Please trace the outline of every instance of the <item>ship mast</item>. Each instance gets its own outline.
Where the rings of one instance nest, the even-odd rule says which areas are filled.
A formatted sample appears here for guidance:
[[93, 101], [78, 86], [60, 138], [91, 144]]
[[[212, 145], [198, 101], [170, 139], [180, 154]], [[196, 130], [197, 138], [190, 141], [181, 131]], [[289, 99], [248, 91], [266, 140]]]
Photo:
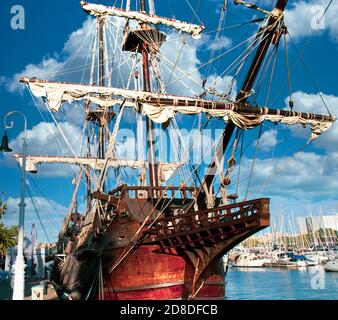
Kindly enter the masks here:
[[[104, 37], [103, 30], [105, 23], [105, 17], [103, 16], [97, 18], [97, 26], [98, 48], [98, 85], [102, 87], [105, 83], [104, 49]], [[104, 134], [106, 119], [108, 119], [106, 110], [103, 112], [97, 112], [98, 118], [99, 133], [98, 144], [98, 155], [97, 155], [99, 159], [104, 159], [105, 155], [105, 149], [104, 151], [105, 141], [105, 134]], [[91, 157], [91, 128], [90, 124], [93, 119], [91, 118], [95, 112], [91, 112], [91, 104], [90, 100], [86, 100], [85, 104], [87, 127], [87, 158], [90, 159]], [[87, 169], [86, 179], [87, 193], [87, 207], [89, 210], [91, 202], [89, 196], [92, 192], [90, 175], [91, 173], [91, 167], [86, 165]], [[95, 57], [96, 53], [93, 52], [91, 72], [90, 81], [90, 85], [93, 86], [94, 84], [94, 69]]]
[[[98, 17], [98, 26], [99, 48], [99, 75], [98, 73], [99, 81], [99, 86], [103, 87], [105, 84], [104, 77], [105, 79], [104, 57], [104, 47], [103, 30], [105, 21], [105, 17]], [[100, 120], [99, 141], [99, 151], [98, 156], [100, 159], [104, 159], [105, 155], [105, 149], [104, 151], [105, 141], [105, 136], [104, 132], [105, 126], [105, 111], [101, 116]]]
[[[264, 60], [270, 45], [272, 41], [278, 26], [276, 22], [279, 16], [277, 15], [270, 15], [267, 26], [268, 28], [260, 38], [263, 39], [258, 47], [250, 67], [240, 91], [236, 97], [236, 101], [245, 104], [255, 81], [261, 66]], [[223, 158], [233, 133], [236, 127], [232, 122], [228, 122], [218, 143], [214, 157], [208, 168], [203, 180], [202, 187], [204, 183], [204, 187], [209, 191], [214, 179], [216, 170], [215, 169], [216, 163]], [[287, 4], [288, 0], [278, 0], [276, 5], [273, 11], [275, 11], [282, 14]], [[200, 197], [204, 197], [204, 194], [200, 193]]]
[[[154, 135], [154, 124], [152, 120], [147, 116], [146, 124], [148, 147], [149, 174], [149, 182], [151, 187], [158, 187], [158, 166], [156, 162], [156, 159], [154, 146], [155, 142]], [[148, 46], [146, 42], [142, 41], [141, 47], [143, 67], [143, 89], [147, 92], [151, 92], [150, 76], [149, 69], [149, 65]], [[146, 6], [144, 0], [140, 0], [140, 12], [146, 12]], [[156, 197], [156, 193], [154, 189], [150, 188], [150, 197]], [[147, 29], [147, 23], [142, 23], [141, 26], [142, 29]]]

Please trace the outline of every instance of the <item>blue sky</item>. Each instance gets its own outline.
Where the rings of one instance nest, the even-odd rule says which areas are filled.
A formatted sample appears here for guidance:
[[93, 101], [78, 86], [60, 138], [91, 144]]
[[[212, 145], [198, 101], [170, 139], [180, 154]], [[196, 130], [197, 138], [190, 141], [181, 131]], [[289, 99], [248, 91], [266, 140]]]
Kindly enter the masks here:
[[[57, 144], [46, 130], [46, 122], [52, 127], [52, 119], [47, 112], [35, 107], [34, 102], [26, 90], [22, 90], [15, 80], [16, 76], [35, 70], [39, 73], [47, 73], [63, 67], [64, 62], [75, 52], [90, 24], [78, 1], [68, 0], [52, 1], [48, 0], [16, 1], [8, 0], [0, 4], [0, 24], [2, 46], [0, 64], [0, 122], [8, 111], [19, 110], [27, 115], [31, 137], [29, 141], [30, 151], [37, 155], [54, 152]], [[338, 211], [338, 150], [338, 128], [336, 124], [303, 151], [299, 151], [307, 140], [309, 131], [279, 126], [275, 137], [275, 126], [267, 123], [264, 127], [250, 189], [249, 197], [272, 197], [272, 223], [277, 223], [283, 205], [287, 219], [293, 215], [306, 215], [312, 207], [312, 214], [326, 213], [331, 214]], [[338, 114], [337, 60], [338, 24], [334, 18], [338, 15], [338, 6], [334, 2], [322, 20], [320, 28], [311, 27], [312, 18], [319, 15], [329, 0], [310, 0], [304, 1], [290, 0], [287, 9], [286, 22], [291, 35], [299, 51], [303, 51], [302, 58], [316, 83], [317, 89], [313, 84], [305, 67], [299, 62], [293, 72], [291, 78], [293, 97], [296, 109], [302, 111], [313, 111], [327, 114], [318, 94], [319, 89], [332, 114]], [[27, 195], [27, 205], [26, 228], [28, 233], [33, 222], [37, 223], [39, 240], [54, 240], [70, 201], [74, 186], [71, 182], [73, 175], [71, 170], [59, 166], [46, 169], [39, 174], [27, 178], [33, 200]], [[209, 60], [218, 22], [222, 1], [211, 0], [205, 1], [162, 0], [155, 2], [156, 14], [196, 23], [203, 22], [206, 28], [201, 40], [193, 41], [189, 39], [178, 62], [188, 70]], [[6, 192], [5, 196], [10, 207], [3, 221], [9, 225], [16, 223], [18, 216], [18, 201], [20, 194], [20, 173], [15, 161], [0, 154], [0, 192]], [[271, 90], [270, 108], [285, 108], [289, 93], [287, 82], [284, 51], [280, 50]], [[216, 56], [257, 32], [257, 25], [224, 30], [217, 44]], [[210, 69], [202, 68], [195, 74], [199, 81], [205, 77], [210, 81], [218, 75], [241, 53], [241, 49], [217, 59]], [[232, 1], [228, 1], [228, 8], [224, 27], [248, 21], [257, 16], [254, 11], [233, 5]], [[74, 137], [80, 135], [82, 129], [75, 112], [69, 114], [64, 111], [58, 117], [65, 131]], [[25, 10], [25, 30], [12, 30], [10, 22], [13, 16], [10, 9], [15, 5], [22, 5]], [[246, 143], [254, 142], [246, 151], [242, 166], [248, 170], [252, 164], [258, 129], [246, 133]], [[19, 117], [15, 119], [15, 127], [8, 132], [14, 151], [20, 152], [20, 134], [24, 125]], [[296, 61], [298, 56], [293, 44], [289, 43], [289, 54], [290, 66]], [[183, 128], [191, 128], [192, 120], [185, 121], [178, 118], [179, 125]], [[258, 6], [268, 9], [273, 1], [259, 0]], [[221, 90], [227, 82], [226, 73], [216, 87]], [[242, 176], [243, 184], [241, 188], [245, 191], [248, 176], [248, 172]], [[168, 59], [175, 61], [175, 53], [167, 49]], [[200, 1], [196, 17], [188, 5], [195, 8]], [[70, 75], [72, 81], [80, 81], [78, 74]], [[237, 90], [245, 73], [241, 73], [237, 82]], [[96, 2], [109, 5], [114, 4], [113, 0]], [[257, 96], [258, 103], [265, 101], [264, 96]], [[133, 122], [127, 122], [127, 127], [133, 127]], [[66, 66], [75, 67], [76, 61]], [[45, 231], [41, 227], [39, 217], [43, 223]], [[35, 212], [34, 206], [38, 209], [39, 218]], [[84, 200], [81, 194], [78, 201]], [[57, 130], [53, 127], [55, 135]]]

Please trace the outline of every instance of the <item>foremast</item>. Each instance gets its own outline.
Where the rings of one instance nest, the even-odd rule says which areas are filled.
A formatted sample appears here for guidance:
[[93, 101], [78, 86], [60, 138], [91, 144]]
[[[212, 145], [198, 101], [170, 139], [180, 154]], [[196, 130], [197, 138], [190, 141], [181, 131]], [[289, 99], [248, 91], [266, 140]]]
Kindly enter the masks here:
[[[276, 31], [284, 27], [282, 24], [283, 22], [283, 13], [288, 0], [277, 0], [275, 7], [270, 14], [268, 19], [266, 31], [259, 37], [259, 34], [257, 34], [256, 40], [262, 39], [257, 49], [254, 57], [245, 79], [239, 92], [236, 97], [236, 102], [241, 105], [245, 105], [247, 100], [250, 95], [250, 92], [257, 77], [259, 71], [263, 63], [273, 38], [276, 36], [275, 44], [279, 41], [280, 35]], [[221, 163], [236, 127], [233, 122], [228, 122], [217, 145], [215, 155], [206, 172], [203, 178], [202, 185], [204, 192], [200, 193], [200, 198], [205, 196], [206, 192], [209, 199], [212, 186], [216, 171], [215, 168], [219, 162]], [[235, 5], [242, 1], [234, 0]], [[227, 180], [226, 184], [230, 183], [230, 180]]]

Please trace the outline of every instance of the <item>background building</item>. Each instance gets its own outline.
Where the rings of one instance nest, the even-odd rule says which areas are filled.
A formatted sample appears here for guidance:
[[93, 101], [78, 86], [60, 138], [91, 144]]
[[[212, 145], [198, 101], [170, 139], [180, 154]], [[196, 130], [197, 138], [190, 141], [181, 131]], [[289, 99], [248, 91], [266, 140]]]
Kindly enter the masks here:
[[338, 228], [338, 214], [334, 215], [317, 216], [309, 217], [298, 217], [298, 220], [301, 234], [312, 233], [317, 231], [321, 229], [331, 229], [337, 232]]
[[301, 234], [308, 234], [310, 244], [315, 246], [320, 245], [324, 245], [328, 246], [337, 245], [338, 241], [338, 214], [334, 215], [317, 216], [309, 217], [299, 217], [298, 220]]

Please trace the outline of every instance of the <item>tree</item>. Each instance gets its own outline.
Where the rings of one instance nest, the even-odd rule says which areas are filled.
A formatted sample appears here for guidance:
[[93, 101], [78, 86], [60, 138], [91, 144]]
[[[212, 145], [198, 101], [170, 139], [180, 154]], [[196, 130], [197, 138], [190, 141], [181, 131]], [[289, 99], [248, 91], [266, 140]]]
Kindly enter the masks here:
[[5, 255], [7, 251], [7, 249], [16, 245], [18, 241], [18, 226], [6, 227], [4, 224], [0, 223], [0, 255]]

